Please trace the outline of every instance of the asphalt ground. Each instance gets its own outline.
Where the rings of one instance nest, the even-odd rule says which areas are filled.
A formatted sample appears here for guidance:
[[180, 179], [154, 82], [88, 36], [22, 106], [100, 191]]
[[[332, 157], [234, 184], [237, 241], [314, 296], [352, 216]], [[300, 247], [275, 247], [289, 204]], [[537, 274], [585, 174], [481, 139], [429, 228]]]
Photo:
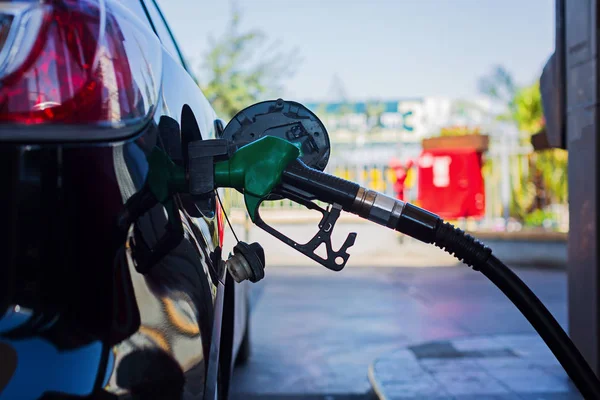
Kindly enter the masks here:
[[[340, 272], [329, 271], [294, 253], [274, 256], [286, 262], [279, 265], [272, 263], [268, 265], [265, 279], [253, 285], [251, 295], [252, 308], [251, 325], [252, 354], [248, 363], [235, 370], [233, 389], [235, 399], [316, 399], [367, 399], [375, 397], [367, 375], [370, 365], [383, 356], [397, 353], [399, 349], [437, 341], [444, 341], [491, 335], [534, 334], [533, 329], [512, 304], [481, 274], [463, 266], [434, 266], [439, 260], [424, 249], [408, 242], [394, 248], [405, 248], [410, 256], [398, 255], [398, 266], [385, 263], [379, 267], [376, 259], [369, 267], [365, 257], [359, 265], [352, 264], [352, 256], [346, 268]], [[562, 271], [535, 268], [515, 270], [540, 298], [564, 327], [567, 320], [566, 289], [566, 273]], [[399, 240], [395, 237], [377, 236], [372, 232], [364, 239], [375, 247], [374, 252], [389, 240]], [[416, 265], [416, 261], [431, 259], [430, 264]]]

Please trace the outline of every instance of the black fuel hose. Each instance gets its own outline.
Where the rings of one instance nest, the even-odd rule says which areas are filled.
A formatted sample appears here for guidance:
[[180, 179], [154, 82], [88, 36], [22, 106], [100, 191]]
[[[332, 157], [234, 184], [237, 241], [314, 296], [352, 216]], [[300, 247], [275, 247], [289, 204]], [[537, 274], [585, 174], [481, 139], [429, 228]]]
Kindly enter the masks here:
[[485, 264], [479, 267], [480, 272], [499, 288], [523, 314], [538, 333], [553, 353], [585, 399], [600, 399], [600, 384], [597, 377], [569, 337], [556, 320], [539, 299], [520, 278], [496, 257], [492, 256]]
[[290, 188], [300, 189], [303, 194], [325, 202], [340, 204], [343, 209], [369, 220], [408, 235], [421, 241], [439, 247], [474, 269], [479, 271], [501, 290], [526, 318], [544, 341], [555, 356], [585, 399], [600, 399], [600, 382], [573, 342], [544, 305], [525, 283], [504, 264], [493, 255], [491, 249], [467, 233], [442, 220], [439, 216], [408, 203], [359, 186], [355, 183], [312, 169], [298, 159], [290, 164], [283, 173], [282, 184]]
[[497, 258], [491, 254], [491, 250], [480, 242], [463, 231], [447, 223], [440, 223], [436, 230], [435, 245], [442, 248], [484, 275], [498, 288], [503, 292], [506, 296], [519, 310], [541, 337], [555, 356], [585, 399], [600, 399], [600, 382], [577, 348], [560, 325], [541, 301], [521, 279], [509, 268]]

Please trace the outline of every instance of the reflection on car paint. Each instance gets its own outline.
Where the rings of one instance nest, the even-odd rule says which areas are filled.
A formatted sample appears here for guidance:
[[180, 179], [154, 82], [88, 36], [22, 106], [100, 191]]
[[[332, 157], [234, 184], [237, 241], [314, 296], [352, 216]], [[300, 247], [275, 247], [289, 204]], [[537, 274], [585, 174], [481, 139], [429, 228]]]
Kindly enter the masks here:
[[[202, 281], [208, 281], [203, 268], [193, 261], [201, 260], [196, 256], [196, 251], [190, 251], [190, 242], [186, 240], [146, 277], [135, 271], [135, 259], [130, 243], [134, 233], [130, 231], [125, 256], [132, 279], [133, 289], [140, 314], [141, 324], [137, 332], [116, 346], [117, 357], [112, 377], [106, 390], [117, 393], [122, 389], [133, 389], [142, 382], [136, 381], [131, 373], [136, 364], [149, 361], [145, 355], [137, 354], [127, 359], [127, 367], [125, 371], [120, 371], [121, 364], [128, 355], [142, 349], [153, 349], [153, 360], [166, 362], [167, 357], [172, 358], [180, 365], [183, 373], [199, 364], [204, 364], [204, 346], [201, 334], [199, 303], [204, 306], [203, 312], [212, 311], [212, 298], [207, 296], [208, 291], [204, 291], [205, 295], [194, 299], [186, 293], [201, 295], [202, 290], [193, 290], [193, 287], [202, 286]], [[171, 384], [167, 382], [154, 381], [152, 385]], [[138, 365], [139, 368], [150, 368], [148, 365]], [[159, 356], [156, 351], [163, 352], [165, 357]], [[129, 387], [124, 387], [118, 382], [125, 382]], [[210, 318], [203, 317], [204, 321], [210, 321]], [[163, 364], [151, 368], [162, 368]], [[123, 377], [123, 372], [129, 376]], [[211, 328], [205, 323], [207, 329]]]
[[[15, 340], [0, 338], [0, 359], [2, 363], [0, 370], [0, 400], [10, 400], [19, 398], [36, 399], [48, 391], [54, 391], [83, 396], [90, 394], [93, 390], [97, 374], [101, 361], [103, 347], [101, 341], [94, 341], [86, 345], [68, 350], [59, 350], [54, 344], [42, 337], [32, 337]], [[0, 322], [0, 332], [5, 332], [22, 324], [32, 316], [30, 311], [15, 307], [4, 314]], [[36, 378], [35, 386], [30, 383], [32, 376]]]
[[[197, 336], [200, 332], [197, 322], [196, 322], [191, 309], [190, 310], [188, 301], [176, 300], [169, 297], [162, 298], [163, 306], [170, 322], [183, 334], [190, 336]], [[185, 293], [180, 293], [178, 297], [185, 297]]]

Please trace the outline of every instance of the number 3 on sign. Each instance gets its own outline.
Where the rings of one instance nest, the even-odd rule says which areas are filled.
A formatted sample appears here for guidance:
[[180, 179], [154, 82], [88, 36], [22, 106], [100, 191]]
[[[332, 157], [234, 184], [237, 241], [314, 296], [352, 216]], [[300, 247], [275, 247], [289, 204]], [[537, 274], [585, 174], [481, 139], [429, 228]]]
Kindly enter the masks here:
[[436, 187], [448, 187], [450, 182], [449, 169], [452, 159], [448, 156], [441, 157], [434, 157], [433, 166], [433, 185]]

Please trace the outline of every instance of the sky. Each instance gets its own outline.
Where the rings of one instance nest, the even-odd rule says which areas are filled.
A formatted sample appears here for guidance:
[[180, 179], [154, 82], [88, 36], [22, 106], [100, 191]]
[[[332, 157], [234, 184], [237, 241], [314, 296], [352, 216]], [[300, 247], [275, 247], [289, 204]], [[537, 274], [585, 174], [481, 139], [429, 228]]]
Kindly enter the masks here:
[[[157, 0], [184, 54], [196, 71], [200, 71], [203, 56], [209, 49], [209, 36], [219, 37], [226, 29], [234, 1], [242, 14], [241, 29], [262, 29], [269, 39], [279, 41], [282, 51], [296, 50], [292, 60], [297, 63], [294, 74], [285, 79], [283, 97], [300, 101], [338, 100], [340, 91], [332, 89], [336, 75], [348, 100], [384, 100], [430, 96], [458, 98], [472, 98], [478, 95], [477, 82], [480, 77], [490, 72], [495, 65], [503, 65], [511, 72], [516, 82], [523, 85], [533, 83], [539, 76], [543, 67], [554, 48], [554, 0], [246, 0]], [[196, 73], [202, 81], [202, 72]]]

